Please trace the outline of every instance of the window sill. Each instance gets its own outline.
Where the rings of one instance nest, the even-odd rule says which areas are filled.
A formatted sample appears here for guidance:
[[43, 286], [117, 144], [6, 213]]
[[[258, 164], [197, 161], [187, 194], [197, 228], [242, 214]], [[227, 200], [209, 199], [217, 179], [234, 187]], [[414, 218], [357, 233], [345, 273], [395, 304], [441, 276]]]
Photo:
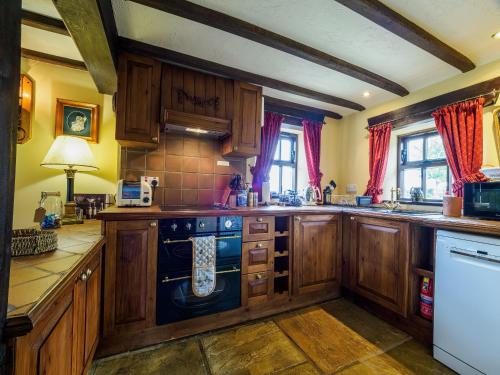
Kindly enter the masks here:
[[423, 206], [438, 206], [438, 207], [443, 205], [442, 202], [431, 201], [415, 202], [414, 202], [410, 200], [400, 200], [398, 201], [402, 204], [408, 205]]

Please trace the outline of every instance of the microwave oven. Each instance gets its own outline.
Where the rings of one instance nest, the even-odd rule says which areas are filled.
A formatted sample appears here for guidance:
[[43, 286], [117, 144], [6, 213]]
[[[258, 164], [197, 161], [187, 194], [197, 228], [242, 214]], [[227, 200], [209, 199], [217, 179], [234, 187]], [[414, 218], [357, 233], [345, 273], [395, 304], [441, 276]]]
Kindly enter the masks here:
[[464, 216], [468, 216], [487, 219], [500, 220], [500, 181], [488, 182], [466, 183], [464, 185]]

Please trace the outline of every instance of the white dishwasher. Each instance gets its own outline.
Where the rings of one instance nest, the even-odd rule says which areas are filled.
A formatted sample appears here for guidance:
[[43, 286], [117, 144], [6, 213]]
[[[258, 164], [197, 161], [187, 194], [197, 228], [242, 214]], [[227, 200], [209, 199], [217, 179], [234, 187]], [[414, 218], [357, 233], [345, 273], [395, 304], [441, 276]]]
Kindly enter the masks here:
[[490, 237], [438, 230], [437, 235], [435, 273], [435, 299], [434, 322], [434, 357], [460, 374], [481, 374], [496, 375], [500, 374], [500, 238]]

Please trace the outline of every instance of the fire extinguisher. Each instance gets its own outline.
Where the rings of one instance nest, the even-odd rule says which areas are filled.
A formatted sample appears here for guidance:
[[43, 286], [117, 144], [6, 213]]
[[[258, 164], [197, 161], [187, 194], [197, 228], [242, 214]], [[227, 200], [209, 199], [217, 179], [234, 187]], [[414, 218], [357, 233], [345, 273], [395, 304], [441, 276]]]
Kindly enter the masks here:
[[420, 313], [423, 318], [427, 319], [432, 321], [433, 317], [433, 279], [427, 277], [423, 277], [420, 288]]

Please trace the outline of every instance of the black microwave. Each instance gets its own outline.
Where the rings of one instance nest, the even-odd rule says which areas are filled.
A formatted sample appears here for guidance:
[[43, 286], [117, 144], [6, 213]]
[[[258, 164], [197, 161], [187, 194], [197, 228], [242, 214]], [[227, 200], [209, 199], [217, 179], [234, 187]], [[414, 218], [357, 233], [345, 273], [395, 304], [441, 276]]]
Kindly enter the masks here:
[[464, 216], [468, 216], [487, 219], [500, 220], [500, 181], [496, 181], [492, 182], [464, 183]]

